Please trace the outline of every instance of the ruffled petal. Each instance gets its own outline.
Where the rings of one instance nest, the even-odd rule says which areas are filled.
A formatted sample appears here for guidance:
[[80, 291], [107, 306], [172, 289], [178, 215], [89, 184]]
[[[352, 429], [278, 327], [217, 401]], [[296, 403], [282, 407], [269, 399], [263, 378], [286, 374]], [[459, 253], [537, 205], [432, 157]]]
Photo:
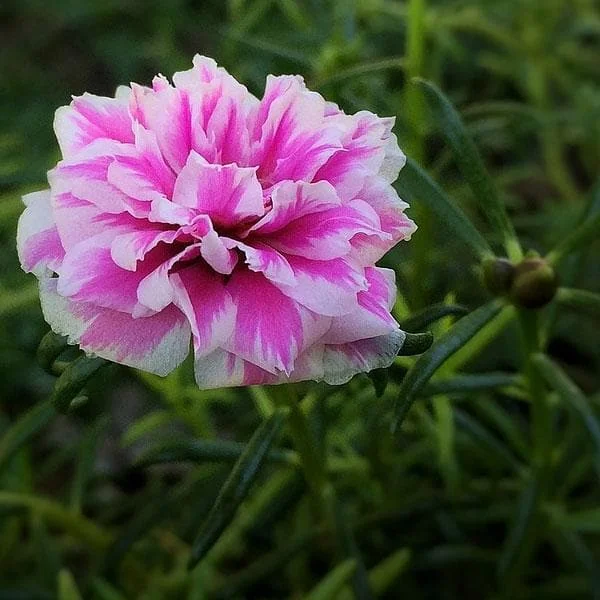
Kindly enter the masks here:
[[48, 270], [57, 271], [64, 257], [65, 252], [63, 247], [55, 224], [50, 201], [50, 194], [49, 189], [24, 195], [23, 200], [27, 206], [20, 217], [17, 232], [17, 250], [22, 268], [27, 272], [32, 272], [39, 277], [45, 274]]
[[233, 164], [225, 165], [215, 165], [207, 163], [199, 154], [192, 152], [177, 179], [173, 195], [173, 202], [191, 208], [209, 216], [214, 224], [226, 227], [238, 226], [249, 218], [258, 217], [264, 213], [262, 190], [256, 177], [254, 168], [242, 168]]
[[302, 351], [309, 347], [328, 330], [330, 319], [319, 316], [293, 301], [260, 274], [247, 271], [236, 271], [231, 277], [227, 287], [237, 308], [236, 324], [231, 338], [224, 344], [223, 348], [267, 371], [274, 373], [282, 371], [288, 374], [293, 370], [295, 360]]
[[325, 181], [314, 184], [285, 182], [276, 187], [272, 196], [272, 210], [255, 225], [251, 229], [249, 235], [261, 239], [277, 250], [285, 254], [292, 254], [315, 260], [326, 260], [338, 258], [346, 255], [353, 249], [349, 241], [359, 233], [369, 235], [390, 237], [379, 229], [379, 218], [373, 211], [370, 213], [351, 203], [342, 205], [333, 187]]
[[86, 303], [74, 302], [56, 292], [57, 279], [43, 278], [40, 282], [40, 296], [42, 309], [45, 319], [56, 333], [67, 336], [70, 344], [79, 344], [82, 350], [112, 361], [164, 376], [181, 364], [189, 352], [190, 338], [190, 327], [184, 315], [174, 306], [148, 318], [134, 319], [129, 314]]
[[57, 290], [59, 294], [80, 302], [91, 302], [99, 306], [132, 313], [138, 304], [137, 295], [138, 286], [146, 276], [169, 258], [169, 248], [158, 247], [147, 254], [144, 260], [139, 262], [135, 271], [127, 270], [117, 265], [111, 256], [111, 246], [115, 236], [115, 231], [109, 231], [83, 241], [68, 251], [61, 266]]
[[69, 158], [74, 155], [94, 141], [100, 139], [108, 139], [131, 144], [134, 140], [132, 128], [132, 120], [128, 111], [128, 99], [122, 94], [117, 98], [102, 97], [87, 93], [82, 96], [74, 97], [70, 105], [59, 108], [56, 112], [54, 122], [54, 129], [64, 158]]
[[389, 367], [394, 361], [404, 342], [406, 334], [398, 328], [387, 335], [354, 341], [350, 343], [338, 345], [325, 345], [323, 353], [323, 380], [332, 385], [340, 385], [345, 383], [358, 373], [367, 373], [374, 369]]
[[358, 293], [368, 287], [363, 269], [355, 267], [343, 258], [324, 261], [316, 261], [290, 255], [285, 258], [294, 272], [294, 285], [288, 285], [277, 282], [277, 287], [286, 295], [310, 310], [322, 315], [331, 316], [345, 315], [353, 312], [358, 306]]
[[196, 359], [213, 351], [230, 338], [235, 324], [236, 308], [231, 297], [224, 284], [223, 279], [201, 265], [195, 265], [178, 271], [171, 275], [170, 280], [174, 290], [174, 302], [187, 317], [191, 325]]
[[395, 274], [392, 270], [374, 267], [366, 267], [365, 273], [369, 288], [358, 293], [358, 306], [352, 313], [332, 319], [332, 324], [322, 341], [327, 344], [342, 344], [367, 338], [371, 338], [389, 334], [398, 328], [398, 324], [392, 316], [390, 312], [394, 304], [396, 295]]

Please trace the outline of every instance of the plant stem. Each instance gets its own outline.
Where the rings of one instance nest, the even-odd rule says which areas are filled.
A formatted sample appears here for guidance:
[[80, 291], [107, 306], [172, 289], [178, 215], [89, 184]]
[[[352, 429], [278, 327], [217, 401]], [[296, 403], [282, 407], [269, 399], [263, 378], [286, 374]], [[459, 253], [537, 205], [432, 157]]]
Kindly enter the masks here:
[[[424, 134], [425, 112], [424, 98], [421, 91], [417, 86], [410, 84], [411, 78], [423, 76], [424, 67], [425, 27], [426, 0], [409, 0], [406, 24], [407, 28], [406, 51], [406, 81], [404, 101], [404, 105], [408, 119], [409, 137], [404, 142], [408, 156], [421, 165], [424, 159]], [[414, 293], [413, 298], [416, 307], [425, 305], [427, 281], [425, 275], [429, 270], [429, 246], [431, 242], [432, 226], [429, 212], [415, 198], [415, 220], [418, 224], [419, 230], [414, 239], [412, 276]]]
[[327, 522], [333, 523], [333, 504], [334, 498], [333, 489], [328, 480], [325, 461], [324, 457], [320, 455], [317, 442], [310, 428], [307, 418], [300, 406], [298, 395], [293, 385], [280, 386], [277, 397], [278, 403], [287, 406], [289, 410], [288, 417], [288, 429], [294, 445], [300, 457], [302, 471], [319, 511]]
[[530, 477], [525, 486], [519, 505], [519, 511], [513, 529], [506, 542], [505, 555], [501, 563], [502, 586], [506, 598], [514, 598], [515, 589], [520, 583], [541, 536], [544, 524], [543, 506], [547, 497], [551, 462], [552, 440], [552, 414], [545, 388], [544, 382], [534, 365], [532, 360], [536, 353], [542, 351], [542, 346], [538, 312], [523, 310], [519, 310], [518, 315], [523, 348], [524, 374], [532, 405], [531, 414], [532, 460]]

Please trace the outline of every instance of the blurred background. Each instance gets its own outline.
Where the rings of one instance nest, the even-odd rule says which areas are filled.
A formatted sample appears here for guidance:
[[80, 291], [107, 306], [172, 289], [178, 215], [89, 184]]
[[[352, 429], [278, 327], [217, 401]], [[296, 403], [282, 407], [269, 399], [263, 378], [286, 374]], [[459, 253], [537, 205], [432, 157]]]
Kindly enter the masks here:
[[[593, 0], [56, 0], [2, 0], [0, 8], [0, 432], [50, 395], [54, 379], [35, 362], [36, 347], [47, 329], [40, 312], [34, 278], [19, 271], [14, 238], [23, 194], [46, 186], [45, 175], [60, 157], [51, 126], [55, 109], [83, 92], [112, 96], [117, 86], [132, 81], [147, 85], [155, 74], [189, 69], [194, 53], [210, 55], [260, 97], [267, 74], [301, 73], [309, 86], [350, 112], [366, 109], [383, 116], [396, 115], [399, 144], [455, 198], [485, 233], [485, 222], [410, 79], [418, 75], [436, 82], [457, 106], [500, 190], [524, 247], [546, 252], [572, 230], [593, 194], [600, 165], [600, 2]], [[76, 598], [71, 575], [83, 598], [303, 598], [334, 565], [332, 541], [316, 528], [300, 475], [274, 463], [263, 475], [267, 492], [241, 512], [213, 557], [190, 575], [185, 570], [190, 545], [231, 465], [222, 459], [195, 459], [146, 468], [135, 462], [152, 444], [165, 439], [224, 439], [245, 443], [258, 422], [256, 390], [197, 391], [188, 363], [165, 380], [116, 366], [103, 370], [87, 387], [87, 402], [72, 415], [48, 419], [40, 431], [4, 460], [0, 441], [0, 598]], [[312, 416], [316, 434], [333, 460], [331, 469], [367, 571], [380, 566], [379, 597], [424, 599], [503, 598], [495, 573], [517, 505], [520, 470], [528, 457], [522, 441], [526, 410], [518, 388], [453, 397], [447, 402], [423, 401], [412, 413], [402, 440], [387, 439], [372, 428], [376, 400], [368, 378], [358, 377], [340, 389], [318, 386]], [[591, 448], [583, 439], [559, 476], [556, 511], [567, 501], [594, 514], [579, 529], [559, 531], [537, 549], [519, 593], [526, 598], [599, 598], [594, 564], [600, 555], [600, 501]], [[448, 230], [414, 202], [411, 213], [421, 228], [409, 246], [394, 251], [384, 260], [399, 274], [399, 317], [444, 299], [475, 306], [487, 297], [465, 251]], [[600, 320], [568, 311], [559, 315], [549, 343], [551, 353], [600, 408]], [[516, 336], [510, 323], [492, 344], [467, 362], [467, 371], [514, 371]], [[600, 247], [596, 240], [582, 255], [568, 285], [600, 292]], [[387, 394], [393, 394], [408, 364], [400, 362], [392, 372]], [[6, 502], [6, 493], [25, 494], [31, 503], [24, 508]], [[489, 404], [504, 412], [491, 416]]]

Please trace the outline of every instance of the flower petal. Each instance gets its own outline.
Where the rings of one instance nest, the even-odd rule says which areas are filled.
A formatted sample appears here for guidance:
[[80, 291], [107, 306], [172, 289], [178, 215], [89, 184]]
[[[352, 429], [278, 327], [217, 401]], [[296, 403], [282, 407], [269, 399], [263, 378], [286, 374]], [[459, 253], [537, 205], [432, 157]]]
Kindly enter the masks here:
[[86, 93], [82, 96], [74, 97], [70, 105], [59, 108], [56, 112], [54, 122], [54, 129], [64, 158], [69, 158], [97, 139], [109, 139], [131, 144], [134, 140], [132, 128], [132, 121], [128, 111], [128, 100], [122, 97], [116, 98], [102, 97]]
[[79, 243], [68, 251], [61, 266], [57, 290], [59, 294], [69, 297], [74, 301], [92, 302], [99, 306], [132, 313], [138, 303], [137, 290], [140, 282], [152, 271], [169, 258], [169, 249], [158, 247], [148, 253], [143, 261], [139, 262], [135, 271], [123, 269], [114, 262], [111, 253], [111, 245], [115, 237], [115, 231], [109, 231]]
[[173, 202], [196, 210], [211, 217], [214, 224], [226, 227], [239, 226], [245, 219], [261, 216], [264, 212], [262, 189], [256, 177], [254, 168], [241, 168], [234, 164], [224, 165], [210, 164], [196, 152], [192, 152], [177, 179], [173, 195]]
[[313, 184], [285, 182], [274, 189], [272, 197], [273, 208], [267, 215], [251, 228], [250, 232], [264, 241], [268, 234], [268, 244], [284, 254], [292, 254], [315, 260], [328, 260], [347, 255], [353, 249], [349, 241], [359, 233], [363, 234], [390, 237], [379, 230], [379, 218], [372, 210], [370, 215], [351, 203], [342, 205], [333, 187], [325, 181]]
[[395, 359], [404, 342], [406, 335], [402, 330], [398, 329], [386, 335], [354, 341], [350, 343], [338, 345], [325, 345], [323, 359], [324, 381], [332, 385], [340, 385], [346, 383], [356, 374], [369, 372], [374, 369], [389, 367]]
[[322, 315], [333, 316], [340, 316], [354, 312], [358, 306], [357, 293], [367, 288], [367, 282], [362, 268], [357, 268], [342, 258], [324, 261], [316, 261], [290, 255], [285, 258], [293, 270], [295, 282], [293, 286], [276, 282], [277, 287], [285, 294], [312, 311]]
[[186, 316], [190, 322], [193, 336], [195, 356], [198, 358], [211, 352], [227, 341], [232, 334], [236, 315], [236, 308], [229, 293], [226, 289], [222, 278], [206, 267], [200, 264], [180, 270], [169, 277], [174, 290], [174, 302]]
[[[280, 161], [288, 157], [306, 156], [314, 146], [332, 145], [339, 147], [338, 139], [327, 142], [327, 135], [323, 134], [324, 142], [318, 134], [322, 127], [326, 103], [320, 94], [307, 90], [302, 78], [298, 76], [268, 76], [264, 95], [251, 118], [251, 139], [254, 143], [252, 163], [259, 165], [258, 176], [265, 186], [275, 183], [294, 170], [294, 162], [284, 166]], [[335, 148], [325, 149], [325, 156], [329, 155]], [[314, 156], [310, 166], [314, 169]], [[277, 173], [278, 164], [282, 172]]]
[[372, 338], [388, 334], [398, 328], [398, 324], [392, 316], [390, 312], [394, 304], [396, 295], [395, 274], [392, 270], [367, 266], [365, 273], [369, 288], [358, 293], [358, 306], [352, 313], [333, 319], [330, 329], [325, 335], [322, 341], [327, 344], [341, 344], [367, 338]]
[[27, 206], [20, 217], [17, 232], [17, 250], [22, 268], [27, 272], [32, 272], [40, 277], [48, 270], [57, 271], [64, 257], [65, 252], [63, 247], [55, 224], [50, 201], [50, 190], [45, 190], [24, 195], [23, 200]]
[[57, 279], [43, 278], [40, 282], [40, 295], [42, 308], [45, 319], [56, 333], [67, 336], [71, 344], [78, 343], [83, 350], [109, 360], [163, 376], [167, 375], [183, 361], [189, 352], [190, 328], [186, 318], [176, 307], [172, 306], [158, 314], [145, 318], [133, 319], [129, 314], [85, 303], [74, 302], [56, 292]]
[[137, 102], [135, 111], [142, 125], [156, 134], [157, 142], [161, 152], [166, 162], [175, 173], [179, 173], [185, 164], [189, 153], [192, 148], [192, 119], [189, 96], [186, 92], [172, 87], [168, 83], [163, 81], [152, 90], [146, 90], [142, 93], [137, 92]]
[[227, 350], [267, 371], [274, 373], [281, 371], [289, 373], [293, 370], [296, 357], [323, 335], [329, 327], [330, 319], [321, 317], [304, 308], [285, 295], [260, 274], [249, 271], [237, 271], [232, 275], [227, 287], [237, 308], [237, 317], [233, 335], [222, 347]]

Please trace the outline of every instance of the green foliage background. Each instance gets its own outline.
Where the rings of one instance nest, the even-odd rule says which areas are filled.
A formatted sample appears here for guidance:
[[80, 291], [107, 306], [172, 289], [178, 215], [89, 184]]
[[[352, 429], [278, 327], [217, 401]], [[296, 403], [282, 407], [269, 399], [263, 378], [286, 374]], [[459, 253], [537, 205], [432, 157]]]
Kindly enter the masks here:
[[[455, 104], [483, 157], [524, 248], [546, 253], [600, 207], [600, 4], [594, 0], [94, 0], [6, 0], [0, 4], [0, 514], [0, 597], [116, 600], [126, 598], [412, 598], [416, 599], [549, 598], [600, 598], [600, 428], [600, 318], [597, 295], [575, 306], [567, 300], [521, 318], [522, 330], [539, 317], [550, 362], [523, 360], [515, 311], [510, 306], [453, 356], [420, 392], [399, 433], [389, 434], [390, 410], [413, 358], [401, 356], [389, 371], [389, 383], [381, 399], [365, 375], [340, 388], [300, 385], [300, 414], [330, 490], [336, 490], [322, 508], [309, 468], [302, 471], [293, 427], [284, 427], [249, 493], [217, 543], [193, 571], [186, 570], [192, 545], [237, 457], [263, 419], [288, 391], [243, 389], [202, 392], [195, 387], [189, 363], [164, 380], [115, 365], [103, 368], [88, 381], [79, 406], [58, 417], [48, 401], [56, 379], [37, 364], [36, 349], [47, 328], [40, 314], [34, 278], [21, 273], [14, 248], [21, 194], [45, 186], [45, 173], [59, 157], [52, 129], [53, 110], [85, 91], [112, 96], [117, 85], [189, 68], [194, 52], [211, 55], [259, 96], [267, 73], [301, 73], [309, 85], [350, 112], [364, 109], [397, 117], [396, 133], [407, 154], [426, 169], [497, 250], [501, 241], [487, 223], [486, 199], [474, 196], [411, 76], [433, 80]], [[395, 312], [400, 320], [434, 303], [457, 303], [473, 308], [491, 299], [481, 283], [480, 269], [453, 230], [415, 197], [410, 212], [420, 226], [411, 243], [394, 250], [384, 261], [398, 273], [400, 296]], [[596, 235], [560, 266], [563, 286], [600, 293], [600, 247]], [[551, 435], [545, 452], [543, 494], [538, 488], [540, 434], [531, 406], [531, 370], [537, 366], [544, 374]], [[457, 319], [451, 315], [429, 326], [437, 340]], [[54, 366], [56, 373], [79, 354], [72, 348]]]

